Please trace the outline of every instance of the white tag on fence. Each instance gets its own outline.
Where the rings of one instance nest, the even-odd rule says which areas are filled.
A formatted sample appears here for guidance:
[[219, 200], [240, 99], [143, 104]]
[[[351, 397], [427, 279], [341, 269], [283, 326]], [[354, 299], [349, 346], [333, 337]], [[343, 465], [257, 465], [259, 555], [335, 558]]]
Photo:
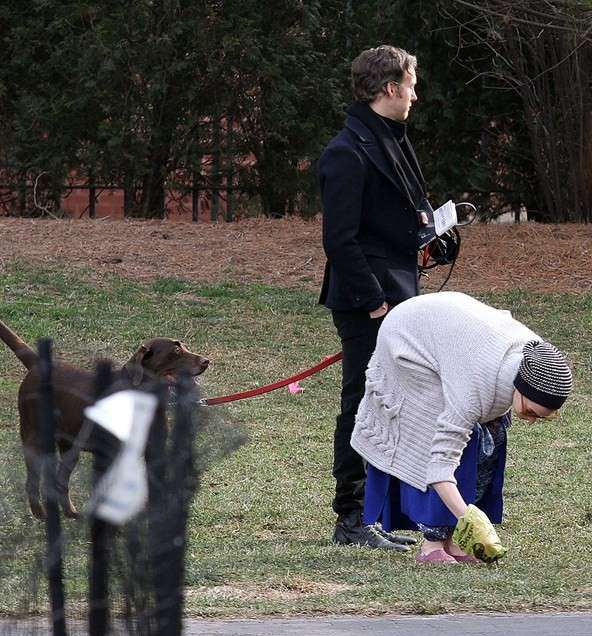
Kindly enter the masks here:
[[155, 396], [149, 393], [132, 390], [123, 390], [103, 398], [91, 406], [87, 407], [84, 411], [86, 417], [100, 425], [124, 443], [129, 439], [133, 421], [137, 420], [151, 422], [157, 405], [157, 400]]
[[154, 395], [142, 392], [129, 390], [119, 392], [104, 398], [85, 410], [85, 415], [122, 441], [122, 447], [112, 464], [98, 484], [86, 509], [97, 517], [116, 525], [123, 525], [144, 508], [148, 494], [146, 465], [143, 456], [150, 427], [158, 402]]

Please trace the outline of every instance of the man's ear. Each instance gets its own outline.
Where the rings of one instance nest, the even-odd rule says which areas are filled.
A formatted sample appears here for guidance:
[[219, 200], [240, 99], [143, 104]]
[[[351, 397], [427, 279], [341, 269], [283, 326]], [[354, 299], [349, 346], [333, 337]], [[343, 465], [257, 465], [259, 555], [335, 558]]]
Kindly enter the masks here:
[[142, 344], [139, 348], [125, 364], [122, 369], [129, 378], [133, 386], [137, 386], [141, 383], [144, 373], [143, 364], [145, 359], [153, 354], [149, 348]]
[[387, 96], [391, 97], [396, 94], [398, 98], [399, 96], [400, 98], [400, 91], [398, 83], [397, 83], [393, 81], [388, 81], [384, 88], [384, 91]]

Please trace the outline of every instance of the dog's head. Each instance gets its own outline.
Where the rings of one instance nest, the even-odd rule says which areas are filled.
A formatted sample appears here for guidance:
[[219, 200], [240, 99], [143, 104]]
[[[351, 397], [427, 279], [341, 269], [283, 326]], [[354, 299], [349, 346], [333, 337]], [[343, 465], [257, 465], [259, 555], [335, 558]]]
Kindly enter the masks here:
[[185, 373], [195, 378], [206, 370], [209, 364], [208, 359], [190, 351], [186, 345], [180, 341], [167, 338], [154, 338], [142, 344], [124, 366], [123, 370], [130, 379], [133, 385], [139, 385], [146, 376], [153, 378], [157, 376], [165, 379], [169, 382], [175, 382], [181, 374]]

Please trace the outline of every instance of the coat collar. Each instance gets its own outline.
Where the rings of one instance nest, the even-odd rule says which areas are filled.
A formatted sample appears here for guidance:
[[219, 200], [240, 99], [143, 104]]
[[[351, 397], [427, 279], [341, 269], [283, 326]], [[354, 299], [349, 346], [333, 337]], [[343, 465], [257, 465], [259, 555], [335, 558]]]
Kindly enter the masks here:
[[[395, 177], [393, 167], [376, 141], [374, 135], [366, 125], [356, 117], [350, 116], [346, 117], [345, 127], [352, 132], [357, 139], [362, 150], [379, 171], [388, 179], [407, 200], [415, 210], [416, 204], [410, 197], [405, 188], [402, 188], [400, 183]], [[406, 157], [398, 144], [392, 143], [392, 150], [397, 158], [399, 163], [404, 165], [407, 161]]]

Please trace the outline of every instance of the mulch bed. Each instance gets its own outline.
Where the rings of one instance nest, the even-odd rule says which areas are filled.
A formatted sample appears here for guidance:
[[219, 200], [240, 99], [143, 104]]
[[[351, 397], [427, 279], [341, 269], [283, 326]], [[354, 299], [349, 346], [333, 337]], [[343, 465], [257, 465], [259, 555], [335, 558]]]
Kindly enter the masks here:
[[[308, 221], [297, 218], [279, 220], [251, 219], [229, 224], [195, 224], [179, 221], [15, 219], [3, 217], [0, 221], [0, 270], [14, 258], [38, 265], [46, 263], [59, 264], [70, 272], [80, 267], [88, 268], [98, 280], [108, 272], [144, 282], [161, 276], [193, 280], [200, 283], [257, 283], [319, 290], [325, 261], [321, 243], [321, 224], [318, 218]], [[555, 225], [524, 223], [516, 225], [475, 224], [461, 229], [462, 250], [447, 289], [473, 293], [521, 288], [544, 292], [592, 292], [592, 225], [567, 224]], [[433, 271], [425, 285], [426, 291], [435, 291], [449, 268], [442, 266]]]

